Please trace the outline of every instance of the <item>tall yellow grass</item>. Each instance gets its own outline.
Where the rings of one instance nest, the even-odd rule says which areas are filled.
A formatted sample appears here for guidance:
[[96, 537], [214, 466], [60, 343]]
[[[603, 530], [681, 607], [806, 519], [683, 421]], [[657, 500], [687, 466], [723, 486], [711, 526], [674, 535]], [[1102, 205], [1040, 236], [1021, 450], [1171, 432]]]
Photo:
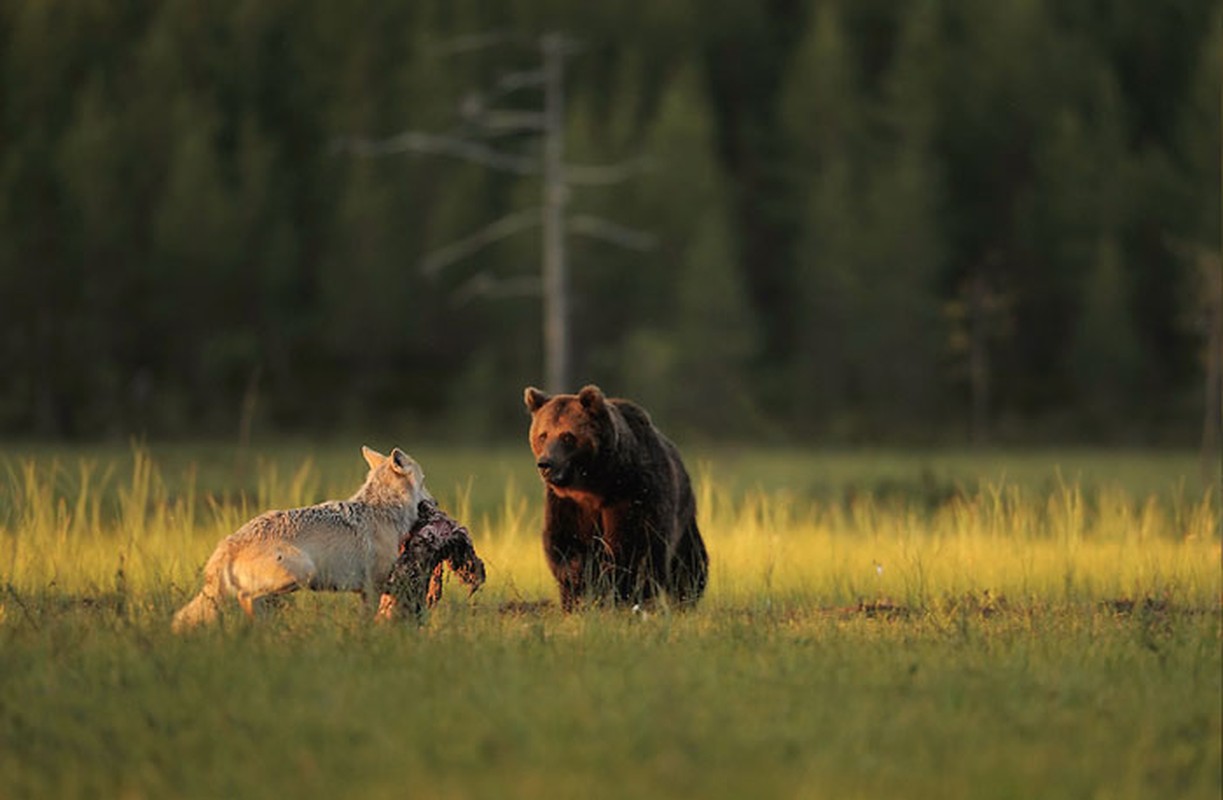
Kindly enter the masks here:
[[[821, 502], [783, 490], [734, 490], [705, 471], [697, 480], [699, 519], [713, 562], [707, 603], [717, 607], [789, 604], [834, 608], [864, 601], [928, 608], [969, 595], [1022, 604], [1070, 604], [1150, 597], [1196, 607], [1217, 607], [1222, 593], [1218, 501], [1208, 492], [1192, 500], [1137, 495], [1117, 487], [1086, 490], [1076, 482], [1062, 482], [1047, 492], [999, 481], [953, 497], [932, 509], [860, 494], [844, 502]], [[0, 581], [18, 592], [48, 591], [76, 595], [124, 592], [145, 596], [149, 611], [166, 612], [196, 587], [200, 567], [216, 542], [261, 510], [304, 505], [344, 494], [324, 485], [319, 470], [309, 459], [287, 475], [268, 462], [258, 468], [254, 497], [225, 500], [197, 494], [193, 469], [168, 485], [146, 450], [134, 451], [128, 474], [118, 474], [117, 462], [26, 460], [8, 465], [0, 508]], [[505, 482], [500, 505], [473, 518], [470, 483], [440, 497], [454, 515], [468, 523], [490, 571], [483, 597], [493, 600], [551, 598], [555, 591], [539, 545], [540, 503], [536, 486], [525, 492], [512, 478]]]

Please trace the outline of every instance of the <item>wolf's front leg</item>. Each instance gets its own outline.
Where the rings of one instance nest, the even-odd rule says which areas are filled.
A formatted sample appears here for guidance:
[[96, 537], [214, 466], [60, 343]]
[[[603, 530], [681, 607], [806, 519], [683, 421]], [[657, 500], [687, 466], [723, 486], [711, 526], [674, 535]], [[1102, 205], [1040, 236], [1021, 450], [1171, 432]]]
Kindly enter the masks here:
[[382, 595], [381, 586], [385, 583], [385, 579], [380, 582], [375, 580], [372, 571], [367, 570], [365, 574], [362, 586], [358, 591], [363, 604], [367, 611], [376, 614], [380, 606], [380, 602]]
[[240, 592], [237, 597], [238, 603], [248, 619], [255, 619], [254, 598], [251, 594], [244, 592]]

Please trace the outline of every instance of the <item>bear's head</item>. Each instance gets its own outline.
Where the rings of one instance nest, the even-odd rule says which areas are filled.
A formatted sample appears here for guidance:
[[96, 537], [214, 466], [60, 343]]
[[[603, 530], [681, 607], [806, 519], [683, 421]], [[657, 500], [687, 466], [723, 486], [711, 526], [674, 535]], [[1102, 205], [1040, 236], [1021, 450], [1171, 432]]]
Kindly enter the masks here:
[[531, 414], [530, 443], [542, 480], [555, 489], [579, 491], [593, 488], [591, 482], [599, 470], [599, 460], [614, 442], [614, 427], [606, 399], [598, 386], [588, 385], [577, 394], [549, 395], [533, 387], [528, 387], [524, 393], [524, 403]]

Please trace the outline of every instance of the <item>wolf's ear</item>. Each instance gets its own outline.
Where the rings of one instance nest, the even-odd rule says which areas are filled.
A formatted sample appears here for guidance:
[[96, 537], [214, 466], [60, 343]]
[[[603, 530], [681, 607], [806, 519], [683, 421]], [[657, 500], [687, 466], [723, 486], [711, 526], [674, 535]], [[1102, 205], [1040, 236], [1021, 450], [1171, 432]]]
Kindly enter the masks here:
[[524, 392], [524, 402], [529, 412], [534, 413], [551, 399], [550, 395], [532, 386], [526, 388]]
[[412, 469], [413, 463], [411, 458], [399, 448], [394, 447], [389, 457], [392, 469], [403, 474], [412, 475]]
[[584, 387], [580, 390], [578, 397], [582, 406], [589, 411], [596, 414], [601, 413], [605, 407], [605, 396], [598, 386], [592, 384]]
[[386, 457], [374, 450], [366, 446], [362, 446], [362, 454], [371, 469], [376, 468], [386, 461]]
[[409, 486], [421, 492], [423, 497], [430, 497], [428, 493], [424, 488], [424, 475], [418, 463], [398, 447], [391, 451], [388, 461], [393, 471], [404, 476]]

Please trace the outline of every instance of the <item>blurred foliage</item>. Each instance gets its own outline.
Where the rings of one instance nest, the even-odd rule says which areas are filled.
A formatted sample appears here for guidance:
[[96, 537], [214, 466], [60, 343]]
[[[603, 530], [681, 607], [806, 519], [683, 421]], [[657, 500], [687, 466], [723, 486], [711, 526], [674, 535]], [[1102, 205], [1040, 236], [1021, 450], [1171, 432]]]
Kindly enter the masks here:
[[[985, 386], [993, 436], [1148, 441], [1187, 436], [1201, 420], [1201, 336], [1184, 322], [1198, 277], [1185, 249], [1220, 247], [1220, 11], [1210, 0], [1073, 2], [933, 0], [904, 4], [839, 0], [581, 5], [535, 0], [341, 4], [276, 0], [211, 4], [18, 0], [0, 7], [0, 432], [44, 436], [212, 434], [248, 430], [336, 430], [380, 423], [416, 434], [476, 438], [519, 433], [521, 386], [541, 380], [540, 299], [495, 289], [538, 272], [538, 236], [526, 231], [429, 276], [418, 268], [423, 256], [497, 218], [538, 204], [540, 183], [442, 157], [398, 155], [373, 160], [335, 152], [337, 136], [464, 131], [463, 98], [539, 61], [533, 38], [560, 29], [582, 43], [566, 64], [567, 157], [585, 165], [645, 159], [650, 168], [619, 185], [571, 188], [570, 213], [597, 215], [650, 232], [658, 244], [642, 253], [572, 234], [575, 375], [646, 403], [667, 429], [693, 436], [860, 441], [966, 438], [973, 392]], [[521, 156], [539, 153], [537, 137], [510, 133], [488, 143]], [[455, 53], [454, 43], [483, 32], [510, 34], [501, 45]], [[538, 111], [536, 89], [501, 97], [497, 107]], [[974, 280], [991, 308], [966, 308]], [[978, 353], [978, 382], [970, 381], [966, 353]]]

